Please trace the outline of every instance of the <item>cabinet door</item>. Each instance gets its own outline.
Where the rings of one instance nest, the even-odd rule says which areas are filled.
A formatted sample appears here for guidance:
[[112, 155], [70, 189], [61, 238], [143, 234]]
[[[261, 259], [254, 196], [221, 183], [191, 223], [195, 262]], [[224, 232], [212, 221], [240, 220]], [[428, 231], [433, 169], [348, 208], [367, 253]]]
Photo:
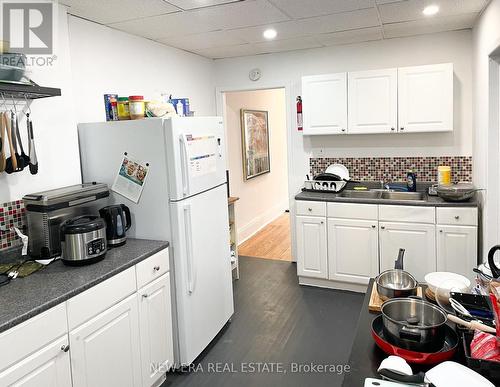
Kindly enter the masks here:
[[68, 337], [65, 335], [54, 342], [13, 365], [0, 373], [0, 386], [38, 387], [67, 387], [72, 386], [69, 353], [67, 349], [68, 343]]
[[377, 221], [336, 219], [328, 219], [328, 259], [329, 279], [347, 282], [363, 284], [368, 284], [371, 277], [375, 277], [378, 273], [379, 268], [378, 255], [378, 226]]
[[453, 272], [463, 275], [468, 278], [473, 277], [472, 268], [477, 267], [477, 227], [465, 226], [449, 226], [437, 225], [437, 270]]
[[380, 222], [379, 240], [380, 246], [380, 270], [383, 271], [393, 268], [400, 248], [405, 248], [404, 263], [404, 270], [408, 271], [419, 281], [423, 281], [424, 277], [427, 273], [436, 271], [435, 225], [423, 224], [398, 223]]
[[297, 240], [297, 267], [298, 275], [301, 276], [326, 279], [328, 275], [327, 268], [327, 253], [326, 222], [325, 218], [319, 217], [312, 217], [296, 216]]
[[440, 64], [434, 65], [398, 68], [398, 90], [399, 132], [418, 132], [453, 131], [453, 111], [454, 107], [453, 88], [453, 64]]
[[172, 317], [170, 283], [170, 274], [168, 273], [153, 282], [139, 290], [139, 321], [141, 345], [141, 359], [142, 365], [143, 387], [151, 386], [165, 373], [173, 366], [174, 359], [173, 350]]
[[307, 76], [302, 78], [303, 121], [303, 134], [308, 135], [337, 134], [346, 133], [347, 129], [347, 73], [340, 73], [338, 74], [333, 74], [314, 76]]
[[70, 332], [71, 364], [74, 387], [140, 386], [142, 386], [138, 318], [137, 294], [134, 294]]
[[353, 134], [388, 133], [396, 132], [397, 124], [397, 79], [398, 81], [397, 69], [384, 69], [371, 71], [353, 72], [348, 74], [348, 133]]

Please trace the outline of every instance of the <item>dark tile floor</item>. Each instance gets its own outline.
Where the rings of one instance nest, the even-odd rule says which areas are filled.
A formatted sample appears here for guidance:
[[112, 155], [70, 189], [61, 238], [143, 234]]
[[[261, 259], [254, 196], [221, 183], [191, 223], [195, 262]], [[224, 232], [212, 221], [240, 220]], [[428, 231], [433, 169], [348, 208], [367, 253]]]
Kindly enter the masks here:
[[[186, 373], [169, 373], [163, 387], [220, 387], [273, 386], [302, 387], [341, 386], [343, 376], [334, 373], [330, 366], [347, 364], [358, 318], [364, 295], [332, 290], [298, 286], [295, 263], [240, 257], [241, 279], [234, 284], [235, 312], [232, 320], [213, 343], [197, 360], [194, 365], [196, 372]], [[310, 364], [329, 366], [324, 369], [304, 369], [300, 372], [296, 372], [299, 365], [310, 368]]]

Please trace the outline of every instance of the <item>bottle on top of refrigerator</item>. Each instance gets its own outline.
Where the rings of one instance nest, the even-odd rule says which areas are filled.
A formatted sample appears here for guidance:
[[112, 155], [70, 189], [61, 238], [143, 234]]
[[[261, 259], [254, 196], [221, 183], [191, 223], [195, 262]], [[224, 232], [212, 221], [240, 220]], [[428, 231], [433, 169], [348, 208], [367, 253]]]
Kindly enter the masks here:
[[416, 175], [414, 171], [413, 170], [409, 170], [409, 171], [407, 174], [407, 187], [409, 192], [416, 192], [417, 181], [416, 180]]
[[184, 116], [184, 111], [183, 113], [184, 108], [183, 103], [179, 100], [176, 105], [176, 111], [179, 116]]

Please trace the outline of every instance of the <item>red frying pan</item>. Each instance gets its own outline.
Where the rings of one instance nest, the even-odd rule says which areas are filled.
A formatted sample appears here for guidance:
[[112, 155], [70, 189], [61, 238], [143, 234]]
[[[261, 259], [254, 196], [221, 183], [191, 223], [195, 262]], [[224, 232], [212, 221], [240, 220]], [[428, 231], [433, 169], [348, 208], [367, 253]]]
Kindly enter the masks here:
[[445, 324], [446, 333], [445, 334], [445, 343], [440, 351], [433, 353], [425, 353], [408, 350], [400, 348], [388, 342], [384, 336], [383, 328], [382, 315], [378, 315], [372, 322], [372, 336], [377, 346], [388, 355], [395, 355], [401, 357], [411, 363], [429, 365], [437, 364], [452, 358], [457, 351], [459, 340], [457, 333], [452, 328]]

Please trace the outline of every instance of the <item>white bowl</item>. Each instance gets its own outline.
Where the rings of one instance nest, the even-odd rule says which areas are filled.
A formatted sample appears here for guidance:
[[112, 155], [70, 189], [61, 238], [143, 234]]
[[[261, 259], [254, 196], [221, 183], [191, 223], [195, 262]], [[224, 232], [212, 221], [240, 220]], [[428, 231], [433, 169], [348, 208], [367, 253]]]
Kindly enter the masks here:
[[424, 279], [432, 293], [436, 294], [437, 290], [440, 289], [440, 291], [446, 290], [450, 291], [465, 292], [469, 290], [471, 284], [470, 280], [463, 276], [455, 273], [449, 272], [433, 272], [427, 274]]

